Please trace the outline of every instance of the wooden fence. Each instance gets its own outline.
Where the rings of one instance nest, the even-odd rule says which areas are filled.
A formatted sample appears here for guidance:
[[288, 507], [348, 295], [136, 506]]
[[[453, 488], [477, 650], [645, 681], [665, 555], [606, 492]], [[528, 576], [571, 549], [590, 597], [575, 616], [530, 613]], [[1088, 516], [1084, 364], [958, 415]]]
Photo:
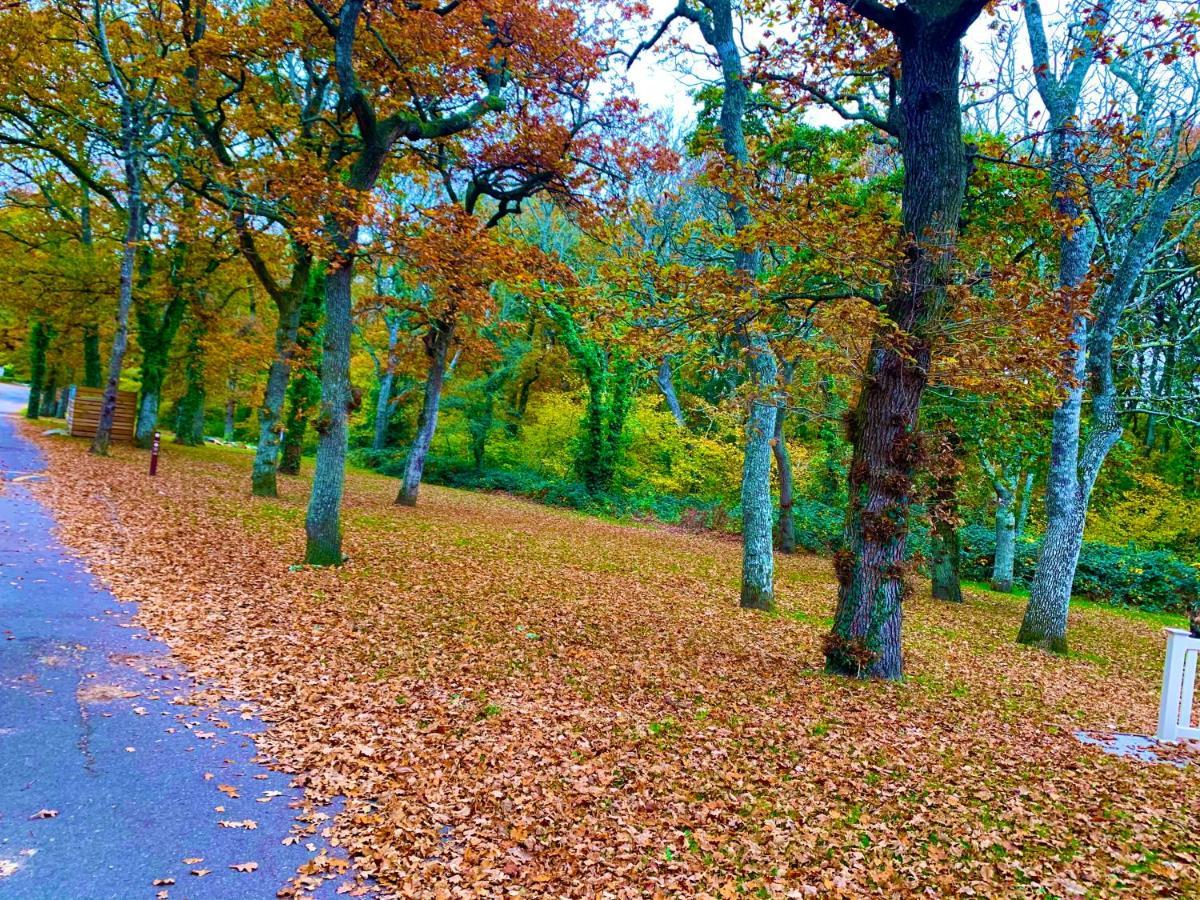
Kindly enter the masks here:
[[[98, 425], [102, 406], [104, 392], [101, 388], [72, 387], [66, 417], [69, 435], [90, 438], [95, 436]], [[136, 393], [131, 391], [118, 391], [111, 435], [111, 441], [131, 441], [134, 433], [134, 426], [136, 415]]]

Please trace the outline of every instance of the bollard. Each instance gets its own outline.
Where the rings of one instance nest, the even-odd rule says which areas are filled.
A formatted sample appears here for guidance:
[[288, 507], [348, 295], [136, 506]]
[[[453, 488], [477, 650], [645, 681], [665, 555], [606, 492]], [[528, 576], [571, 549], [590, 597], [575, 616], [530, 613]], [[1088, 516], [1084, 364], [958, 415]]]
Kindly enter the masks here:
[[157, 472], [159, 454], [160, 440], [160, 433], [155, 431], [153, 437], [151, 452], [149, 472], [150, 476], [155, 476]]

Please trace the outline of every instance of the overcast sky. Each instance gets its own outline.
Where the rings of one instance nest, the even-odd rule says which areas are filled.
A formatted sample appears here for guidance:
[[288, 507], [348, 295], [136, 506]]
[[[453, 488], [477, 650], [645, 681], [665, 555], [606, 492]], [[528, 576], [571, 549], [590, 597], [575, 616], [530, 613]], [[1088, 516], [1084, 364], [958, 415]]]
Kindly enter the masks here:
[[[695, 109], [690, 95], [702, 80], [688, 75], [656, 50], [641, 54], [628, 74], [640, 101], [652, 109], [668, 112], [678, 121], [686, 122], [694, 119]], [[984, 48], [989, 44], [992, 36], [988, 26], [995, 18], [986, 14], [973, 24], [964, 42], [965, 49], [977, 60], [977, 72], [982, 68], [986, 69]], [[687, 34], [692, 45], [699, 45], [701, 41], [697, 26], [679, 19], [671, 27], [673, 35]], [[649, 0], [656, 13], [655, 24], [665, 18], [676, 5], [676, 0]], [[717, 72], [696, 55], [689, 63], [705, 81], [715, 80]], [[1062, 6], [1061, 0], [1043, 0], [1042, 7], [1052, 33], [1055, 14]], [[809, 118], [821, 124], [835, 124], [841, 120], [830, 110], [822, 110], [811, 114]], [[1022, 34], [1017, 43], [1018, 64], [1028, 69], [1029, 63], [1028, 43]], [[1016, 14], [1006, 8], [1003, 15], [1010, 18], [1017, 18]], [[631, 35], [630, 44], [637, 39]]]

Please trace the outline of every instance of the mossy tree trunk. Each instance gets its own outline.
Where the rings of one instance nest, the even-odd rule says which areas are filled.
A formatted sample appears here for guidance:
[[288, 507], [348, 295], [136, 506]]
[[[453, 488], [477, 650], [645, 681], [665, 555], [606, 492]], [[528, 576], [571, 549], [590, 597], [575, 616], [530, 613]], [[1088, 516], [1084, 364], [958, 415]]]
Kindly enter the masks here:
[[26, 418], [35, 419], [40, 418], [43, 390], [46, 378], [47, 356], [52, 337], [51, 327], [39, 318], [34, 320], [30, 328], [29, 337], [30, 371], [29, 393], [25, 413]]
[[203, 342], [206, 334], [206, 325], [201, 319], [195, 318], [190, 326], [184, 365], [185, 391], [178, 404], [175, 442], [196, 447], [204, 442], [206, 387], [206, 365]]
[[275, 284], [265, 272], [259, 279], [266, 285], [277, 310], [277, 324], [274, 337], [274, 355], [270, 365], [262, 402], [258, 409], [258, 436], [251, 474], [251, 491], [254, 496], [274, 497], [278, 495], [277, 475], [281, 445], [284, 435], [283, 413], [294, 361], [300, 350], [298, 343], [302, 327], [315, 316], [321, 287], [319, 272], [311, 253], [305, 246], [293, 245], [291, 277], [286, 285]]
[[[136, 307], [137, 335], [142, 354], [142, 381], [137, 422], [134, 439], [138, 447], [149, 448], [158, 425], [158, 414], [170, 359], [170, 352], [188, 306], [187, 287], [182, 281], [172, 279], [172, 296], [162, 310], [147, 301], [138, 303]], [[185, 258], [175, 260], [177, 265], [186, 265], [186, 251], [176, 251]]]

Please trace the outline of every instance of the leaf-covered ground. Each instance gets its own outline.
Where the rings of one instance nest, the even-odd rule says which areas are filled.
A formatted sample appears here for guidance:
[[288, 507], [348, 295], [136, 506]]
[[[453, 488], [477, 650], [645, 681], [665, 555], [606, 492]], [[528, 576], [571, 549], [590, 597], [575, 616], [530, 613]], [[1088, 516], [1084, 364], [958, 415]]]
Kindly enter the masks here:
[[1130, 894], [1144, 896], [1200, 891], [1200, 787], [1194, 767], [1139, 763], [1084, 746], [1072, 735], [1079, 729], [1153, 732], [1161, 661], [1161, 623], [1095, 608], [1072, 612], [1073, 657], [1056, 658], [1012, 644], [1022, 608], [1018, 600], [973, 591], [962, 608], [918, 599], [907, 608], [905, 684], [859, 683], [829, 678], [818, 667], [835, 589], [828, 561], [803, 555], [778, 561], [780, 614], [745, 613], [736, 608], [739, 544], [721, 538], [604, 522], [507, 498], [424, 487], [418, 509], [394, 507], [395, 481], [352, 471], [346, 509], [347, 565], [337, 570], [300, 569], [307, 481], [285, 478], [278, 502], [248, 497], [249, 456], [232, 450], [165, 448], [158, 478], [145, 477], [145, 455], [128, 449], [97, 460], [77, 441], [43, 439], [53, 477], [34, 489], [58, 511], [65, 542], [84, 553], [119, 596], [141, 602], [140, 619], [194, 671], [229, 695], [256, 701], [272, 726], [260, 744], [286, 770], [300, 773], [313, 797], [346, 796], [332, 835], [385, 890], [400, 896], [701, 896]]

